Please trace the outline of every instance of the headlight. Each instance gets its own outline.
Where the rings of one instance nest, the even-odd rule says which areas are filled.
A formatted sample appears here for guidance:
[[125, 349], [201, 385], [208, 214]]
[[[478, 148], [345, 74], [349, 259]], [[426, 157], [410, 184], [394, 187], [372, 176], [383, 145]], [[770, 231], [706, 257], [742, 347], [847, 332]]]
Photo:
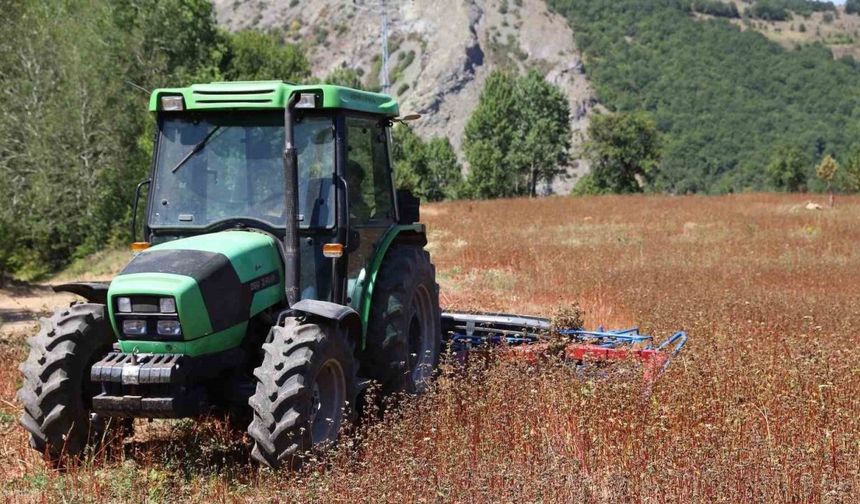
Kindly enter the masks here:
[[163, 336], [181, 336], [181, 327], [179, 321], [175, 320], [159, 320], [157, 323], [157, 331], [158, 335]]
[[128, 319], [123, 320], [122, 324], [123, 334], [131, 336], [139, 336], [146, 335], [146, 321], [139, 319]]
[[160, 298], [159, 302], [160, 312], [163, 313], [176, 313], [176, 304], [174, 298], [167, 297], [169, 298]]
[[184, 110], [184, 102], [182, 96], [163, 96], [160, 98], [161, 106], [162, 111], [180, 111]]
[[316, 94], [312, 93], [301, 93], [297, 102], [294, 108], [301, 109], [311, 109], [316, 107]]
[[132, 309], [131, 299], [127, 297], [120, 297], [117, 301], [117, 308], [119, 312], [130, 313]]

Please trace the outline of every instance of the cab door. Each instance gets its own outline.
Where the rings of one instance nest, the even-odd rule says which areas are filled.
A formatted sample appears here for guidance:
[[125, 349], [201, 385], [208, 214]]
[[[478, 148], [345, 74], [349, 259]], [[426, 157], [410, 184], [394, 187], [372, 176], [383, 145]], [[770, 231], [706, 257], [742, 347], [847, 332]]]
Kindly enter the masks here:
[[355, 294], [365, 281], [366, 269], [372, 259], [377, 246], [386, 231], [394, 224], [396, 219], [395, 212], [394, 195], [388, 145], [388, 122], [377, 117], [349, 115], [345, 118], [346, 142], [346, 160], [344, 168], [348, 199], [348, 214], [350, 230], [357, 233], [359, 237], [359, 247], [348, 256], [347, 271], [348, 284], [347, 291], [347, 303], [358, 310], [360, 301]]

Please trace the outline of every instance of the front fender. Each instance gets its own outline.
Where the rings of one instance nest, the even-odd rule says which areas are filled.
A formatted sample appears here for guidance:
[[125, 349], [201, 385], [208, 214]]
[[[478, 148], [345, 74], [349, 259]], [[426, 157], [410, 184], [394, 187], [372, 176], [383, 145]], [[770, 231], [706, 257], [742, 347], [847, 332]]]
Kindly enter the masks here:
[[101, 304], [106, 304], [109, 283], [103, 282], [74, 282], [51, 286], [54, 292], [69, 292], [83, 297], [92, 303]]
[[297, 302], [290, 308], [292, 311], [321, 318], [335, 322], [341, 327], [345, 328], [350, 336], [355, 340], [360, 340], [362, 332], [362, 326], [359, 314], [351, 307], [330, 302], [310, 299], [304, 299]]

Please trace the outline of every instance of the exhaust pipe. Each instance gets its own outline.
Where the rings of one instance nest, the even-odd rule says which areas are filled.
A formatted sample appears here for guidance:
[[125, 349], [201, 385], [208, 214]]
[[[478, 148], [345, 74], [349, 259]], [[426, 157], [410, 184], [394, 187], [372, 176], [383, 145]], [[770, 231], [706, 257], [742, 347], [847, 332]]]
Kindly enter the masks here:
[[300, 96], [294, 93], [289, 99], [284, 113], [285, 129], [284, 160], [285, 199], [285, 216], [286, 222], [284, 240], [284, 256], [285, 292], [288, 306], [292, 307], [299, 300], [300, 270], [300, 260], [298, 226], [298, 189], [297, 152], [294, 144], [293, 115], [294, 108]]

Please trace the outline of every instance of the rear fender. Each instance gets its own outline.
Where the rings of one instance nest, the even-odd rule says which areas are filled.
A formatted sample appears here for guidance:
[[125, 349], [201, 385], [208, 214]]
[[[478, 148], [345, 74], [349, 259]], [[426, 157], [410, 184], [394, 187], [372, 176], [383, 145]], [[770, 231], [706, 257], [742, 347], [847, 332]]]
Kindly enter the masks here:
[[308, 299], [303, 299], [294, 304], [290, 309], [291, 311], [332, 322], [337, 326], [346, 330], [351, 340], [356, 342], [360, 342], [362, 333], [362, 326], [360, 316], [353, 308], [335, 303], [324, 301]]
[[99, 282], [75, 282], [51, 286], [54, 292], [67, 292], [75, 294], [85, 298], [88, 302], [99, 304], [107, 304], [106, 302], [109, 283]]
[[381, 268], [384, 257], [392, 245], [396, 243], [407, 243], [423, 246], [427, 244], [425, 225], [419, 223], [410, 225], [394, 225], [384, 234], [371, 259], [364, 273], [364, 280], [363, 285], [359, 285], [353, 296], [358, 302], [356, 306], [359, 312], [361, 325], [360, 334], [360, 347], [364, 350], [366, 343], [366, 335], [374, 289], [378, 272]]

